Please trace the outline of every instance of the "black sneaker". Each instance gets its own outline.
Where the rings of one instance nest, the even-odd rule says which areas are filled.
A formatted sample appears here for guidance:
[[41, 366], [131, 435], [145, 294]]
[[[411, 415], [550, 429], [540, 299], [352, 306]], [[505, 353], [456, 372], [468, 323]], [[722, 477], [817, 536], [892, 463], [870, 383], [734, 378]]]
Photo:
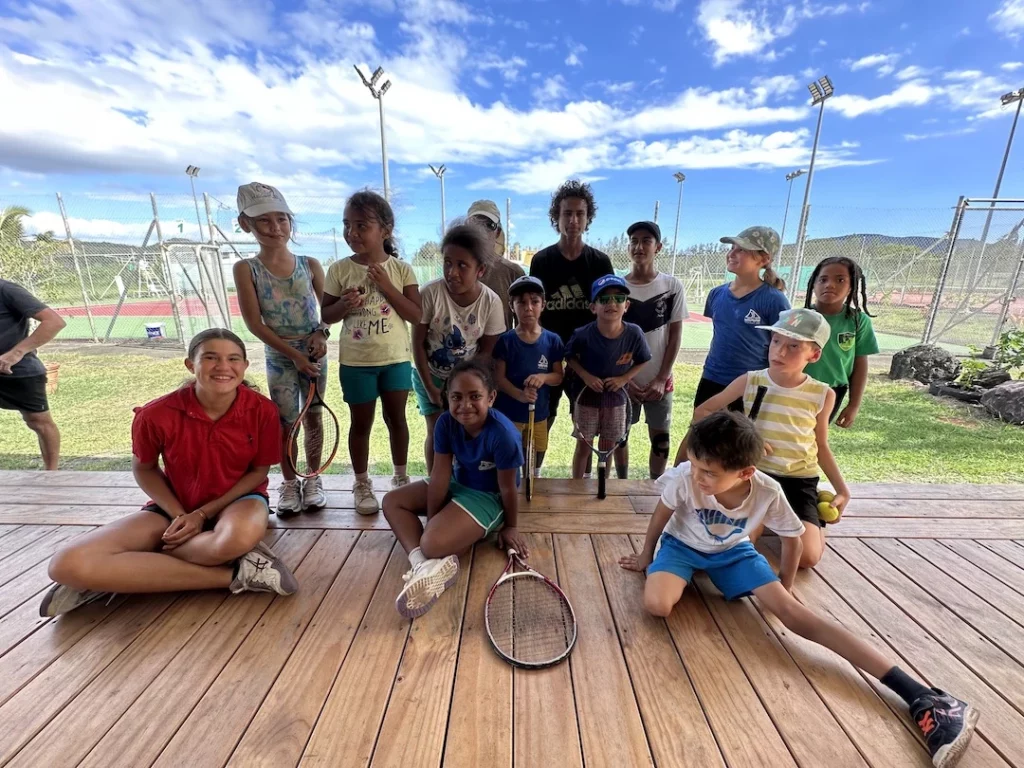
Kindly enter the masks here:
[[920, 697], [910, 706], [910, 713], [922, 732], [934, 766], [938, 768], [950, 768], [958, 763], [971, 740], [980, 713], [970, 705], [951, 696], [943, 691], [933, 688], [929, 694]]

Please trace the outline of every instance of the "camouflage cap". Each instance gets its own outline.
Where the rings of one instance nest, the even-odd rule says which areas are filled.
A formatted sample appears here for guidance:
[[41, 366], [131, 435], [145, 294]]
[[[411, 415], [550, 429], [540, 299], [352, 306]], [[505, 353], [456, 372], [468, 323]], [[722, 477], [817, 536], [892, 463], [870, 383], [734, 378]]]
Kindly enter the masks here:
[[745, 250], [754, 251], [765, 251], [772, 259], [776, 256], [780, 248], [780, 237], [774, 229], [766, 226], [753, 226], [742, 231], [737, 236], [720, 238], [720, 242], [735, 245]]

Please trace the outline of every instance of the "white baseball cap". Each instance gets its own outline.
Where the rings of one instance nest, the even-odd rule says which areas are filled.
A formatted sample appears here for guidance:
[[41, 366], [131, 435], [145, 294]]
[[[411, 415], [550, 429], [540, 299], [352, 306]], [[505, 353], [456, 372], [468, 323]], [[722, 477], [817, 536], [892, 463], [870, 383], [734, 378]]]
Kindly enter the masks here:
[[294, 215], [281, 192], [275, 187], [259, 182], [254, 182], [239, 186], [237, 196], [237, 204], [239, 213], [248, 217], [256, 217], [267, 213], [278, 212]]

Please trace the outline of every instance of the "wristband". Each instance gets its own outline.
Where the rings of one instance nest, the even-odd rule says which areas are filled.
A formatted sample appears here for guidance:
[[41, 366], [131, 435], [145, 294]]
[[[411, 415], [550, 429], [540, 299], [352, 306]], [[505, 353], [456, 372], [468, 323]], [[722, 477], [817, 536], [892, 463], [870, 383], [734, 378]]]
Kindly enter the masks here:
[[201, 515], [205, 523], [209, 521], [209, 519], [206, 514], [202, 508], [198, 508], [200, 509], [195, 510], [195, 512]]

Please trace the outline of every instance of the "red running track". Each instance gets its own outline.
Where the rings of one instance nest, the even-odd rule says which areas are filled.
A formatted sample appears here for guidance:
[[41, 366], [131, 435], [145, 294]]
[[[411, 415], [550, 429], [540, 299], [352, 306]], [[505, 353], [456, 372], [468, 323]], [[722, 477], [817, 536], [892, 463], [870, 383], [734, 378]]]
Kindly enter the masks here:
[[[153, 299], [139, 301], [125, 302], [121, 309], [120, 317], [168, 317], [174, 315], [170, 299]], [[189, 298], [178, 301], [179, 311], [186, 316], [200, 316], [206, 314], [202, 302], [198, 299]], [[106, 317], [112, 317], [117, 307], [116, 303], [90, 305], [93, 316]], [[85, 306], [56, 307], [57, 314], [67, 317], [82, 317], [86, 316]], [[234, 316], [241, 316], [237, 297], [229, 296], [230, 313]]]

